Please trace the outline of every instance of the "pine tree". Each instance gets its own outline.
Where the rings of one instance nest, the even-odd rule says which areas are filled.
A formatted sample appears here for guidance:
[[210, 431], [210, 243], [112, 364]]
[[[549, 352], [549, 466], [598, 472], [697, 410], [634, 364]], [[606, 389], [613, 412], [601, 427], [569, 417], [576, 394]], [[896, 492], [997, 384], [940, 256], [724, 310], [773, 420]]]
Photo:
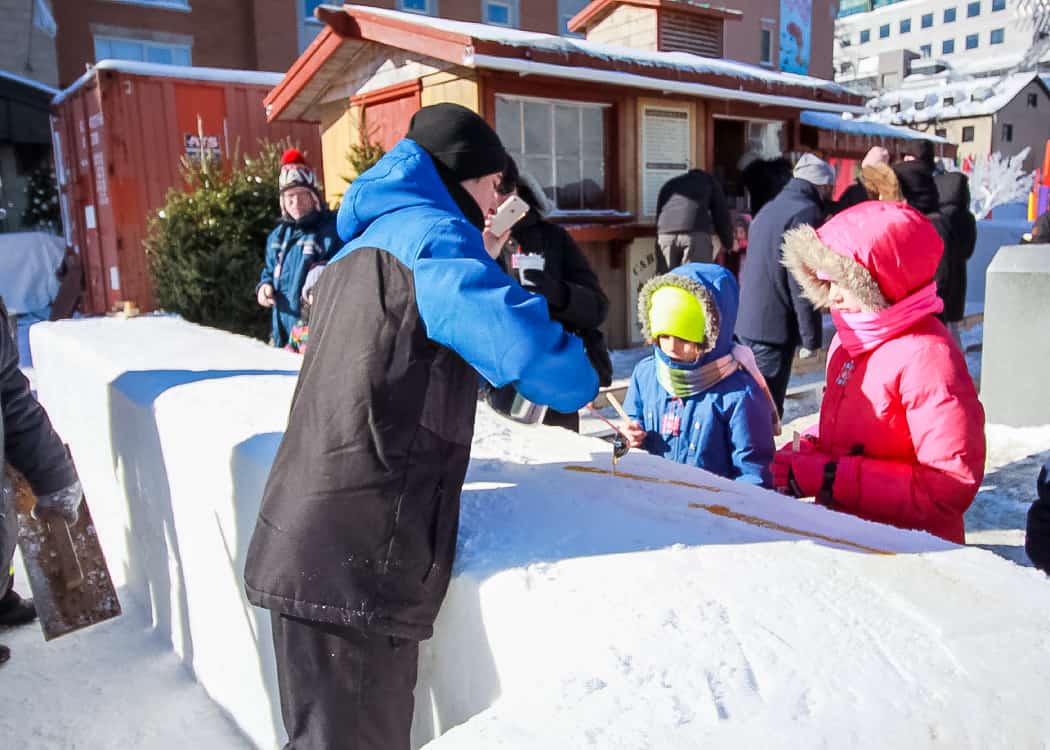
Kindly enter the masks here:
[[208, 159], [182, 162], [186, 188], [169, 190], [164, 207], [151, 216], [146, 247], [158, 305], [190, 321], [266, 340], [270, 329], [270, 313], [257, 305], [255, 290], [265, 258], [266, 239], [279, 218], [278, 180], [281, 154], [290, 143], [264, 143], [257, 158], [234, 158], [230, 168], [224, 169]]
[[48, 232], [53, 234], [61, 232], [61, 223], [59, 197], [53, 167], [46, 163], [36, 168], [30, 175], [26, 184], [27, 206], [22, 215], [22, 225], [27, 229]]

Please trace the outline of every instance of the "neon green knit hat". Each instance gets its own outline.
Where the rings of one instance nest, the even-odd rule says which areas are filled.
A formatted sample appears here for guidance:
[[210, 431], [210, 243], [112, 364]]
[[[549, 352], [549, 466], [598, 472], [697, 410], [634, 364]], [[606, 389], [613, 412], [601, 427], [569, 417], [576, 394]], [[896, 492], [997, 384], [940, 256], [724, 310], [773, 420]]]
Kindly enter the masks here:
[[649, 317], [651, 336], [655, 341], [659, 335], [670, 335], [700, 344], [704, 343], [705, 333], [705, 315], [700, 301], [690, 292], [677, 286], [669, 285], [657, 289], [650, 297]]

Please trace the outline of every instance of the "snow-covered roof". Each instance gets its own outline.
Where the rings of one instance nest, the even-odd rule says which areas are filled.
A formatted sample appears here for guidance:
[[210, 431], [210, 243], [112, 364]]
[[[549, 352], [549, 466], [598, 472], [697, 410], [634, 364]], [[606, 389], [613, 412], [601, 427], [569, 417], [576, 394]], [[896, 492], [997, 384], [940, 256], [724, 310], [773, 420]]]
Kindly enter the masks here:
[[1040, 77], [1034, 72], [1012, 74], [1004, 79], [993, 77], [956, 80], [943, 74], [931, 76], [909, 76], [900, 88], [884, 93], [868, 102], [870, 113], [865, 119], [901, 125], [994, 114], [1008, 104], [1028, 85]]
[[97, 71], [112, 70], [128, 74], [228, 83], [238, 83], [273, 87], [283, 79], [283, 73], [219, 68], [170, 65], [121, 60], [106, 59], [98, 62], [90, 68], [74, 83], [57, 94], [52, 104], [57, 105], [95, 77]]
[[579, 39], [354, 5], [340, 6], [322, 5], [316, 14], [327, 26], [291, 68], [282, 83], [265, 98], [270, 118], [300, 119], [330, 87], [344, 82], [352, 56], [345, 45], [373, 43], [440, 61], [455, 66], [549, 76], [565, 79], [786, 107], [862, 112], [860, 97], [832, 81], [766, 69], [738, 61], [707, 58], [683, 52], [655, 52], [590, 42]]
[[41, 91], [54, 96], [59, 90], [35, 80], [16, 75], [4, 70], [0, 70], [0, 77]]
[[837, 94], [847, 94], [847, 90], [835, 82], [810, 76], [781, 72], [734, 60], [704, 57], [684, 52], [669, 52], [651, 51], [599, 43], [582, 39], [520, 30], [485, 24], [437, 18], [410, 13], [356, 5], [326, 6], [326, 10], [337, 11], [366, 12], [373, 15], [394, 19], [423, 28], [437, 29], [503, 45], [555, 52], [567, 55], [575, 53], [598, 59], [645, 65], [657, 69], [673, 69], [691, 73], [707, 73], [763, 82], [801, 86]]
[[846, 117], [835, 113], [811, 111], [802, 111], [800, 118], [801, 124], [849, 134], [911, 140], [927, 140], [935, 143], [950, 144], [949, 140], [904, 127], [862, 119]]

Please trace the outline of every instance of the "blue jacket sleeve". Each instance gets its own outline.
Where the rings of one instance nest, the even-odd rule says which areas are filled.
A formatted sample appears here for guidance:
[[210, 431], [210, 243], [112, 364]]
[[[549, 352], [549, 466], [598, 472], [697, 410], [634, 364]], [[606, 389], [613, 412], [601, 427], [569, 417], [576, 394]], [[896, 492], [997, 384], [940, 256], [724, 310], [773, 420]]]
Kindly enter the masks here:
[[639, 371], [641, 364], [640, 362], [634, 369], [623, 403], [623, 407], [628, 416], [644, 426], [644, 405], [639, 380]]
[[734, 479], [768, 488], [772, 487], [771, 465], [775, 449], [773, 431], [773, 419], [769, 402], [764, 393], [753, 383], [741, 393], [729, 413], [728, 430], [732, 448], [731, 462], [739, 475]]
[[274, 285], [274, 271], [276, 266], [278, 250], [280, 243], [279, 237], [280, 225], [268, 235], [266, 240], [265, 257], [264, 266], [258, 283], [256, 289], [256, 293], [263, 284]]
[[513, 384], [525, 398], [563, 412], [574, 412], [597, 396], [598, 378], [585, 353], [582, 342], [551, 321], [544, 297], [528, 293], [498, 267], [486, 254], [479, 232], [461, 219], [446, 219], [435, 224], [428, 233], [413, 266], [417, 305], [431, 339], [454, 350], [494, 386]]

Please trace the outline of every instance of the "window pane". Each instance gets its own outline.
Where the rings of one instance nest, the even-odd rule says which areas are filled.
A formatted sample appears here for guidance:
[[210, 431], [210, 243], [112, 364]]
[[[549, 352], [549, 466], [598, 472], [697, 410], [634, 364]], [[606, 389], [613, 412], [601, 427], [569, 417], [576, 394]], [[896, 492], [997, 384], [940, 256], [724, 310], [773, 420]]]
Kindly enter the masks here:
[[147, 62], [163, 64], [173, 64], [171, 48], [151, 46], [146, 49], [146, 56]]
[[887, 38], [890, 33], [890, 26], [888, 24], [880, 26], [879, 31], [879, 38]]
[[175, 49], [173, 53], [173, 60], [174, 64], [184, 66], [191, 66], [190, 51], [189, 47], [181, 47]]
[[582, 108], [581, 113], [583, 137], [581, 147], [581, 158], [595, 160], [599, 162], [604, 162], [604, 111], [596, 108]]
[[581, 179], [580, 162], [578, 158], [568, 158], [562, 157], [557, 160], [557, 185], [556, 202], [559, 209], [566, 210], [580, 210], [583, 206], [581, 195]]
[[1006, 6], [1006, 0], [992, 0], [992, 11], [995, 12], [1005, 10]]
[[583, 208], [587, 210], [599, 210], [607, 208], [604, 186], [605, 184], [604, 161], [593, 161], [585, 160], [582, 164], [582, 194]]
[[993, 29], [990, 34], [990, 40], [991, 44], [1002, 44], [1004, 41], [1004, 29], [1001, 28], [997, 29]]
[[943, 18], [945, 23], [950, 23], [956, 21], [956, 9], [954, 8], [945, 9]]
[[526, 155], [522, 161], [519, 161], [519, 166], [526, 172], [530, 174], [539, 182], [548, 198], [554, 199], [553, 159], [548, 156], [540, 156]]
[[967, 50], [974, 49], [978, 47], [978, 35], [976, 34], [966, 35], [965, 46]]
[[426, 0], [400, 0], [401, 9], [411, 11], [424, 13], [428, 12]]
[[945, 40], [942, 44], [942, 54], [950, 54], [954, 52], [954, 40]]
[[553, 153], [552, 130], [552, 105], [534, 102], [524, 102], [524, 151], [530, 155], [548, 155]]
[[921, 23], [922, 28], [928, 28], [932, 27], [933, 23], [933, 14], [931, 13], [929, 14], [925, 14], [922, 16]]
[[123, 40], [114, 39], [110, 41], [110, 52], [111, 56], [118, 59], [140, 61], [144, 61], [144, 51], [142, 43]]
[[521, 102], [496, 98], [496, 131], [507, 150], [521, 152], [523, 148], [520, 117], [521, 113]]
[[900, 21], [900, 33], [903, 34], [910, 33], [911, 27], [911, 19], [905, 19]]
[[96, 61], [100, 61], [104, 59], [111, 58], [112, 56], [110, 49], [109, 41], [105, 39], [95, 39], [95, 55]]
[[556, 155], [561, 156], [573, 156], [578, 158], [581, 150], [580, 115], [580, 108], [560, 105], [555, 107], [555, 127]]
[[923, 58], [928, 58], [932, 56], [932, 48], [930, 44], [925, 44], [920, 46], [920, 51]]
[[511, 25], [510, 8], [502, 3], [486, 3], [486, 22], [501, 25]]
[[980, 2], [972, 2], [967, 5], [967, 17], [977, 17], [980, 13]]
[[860, 33], [860, 44], [868, 43], [870, 40], [870, 30], [862, 30]]

